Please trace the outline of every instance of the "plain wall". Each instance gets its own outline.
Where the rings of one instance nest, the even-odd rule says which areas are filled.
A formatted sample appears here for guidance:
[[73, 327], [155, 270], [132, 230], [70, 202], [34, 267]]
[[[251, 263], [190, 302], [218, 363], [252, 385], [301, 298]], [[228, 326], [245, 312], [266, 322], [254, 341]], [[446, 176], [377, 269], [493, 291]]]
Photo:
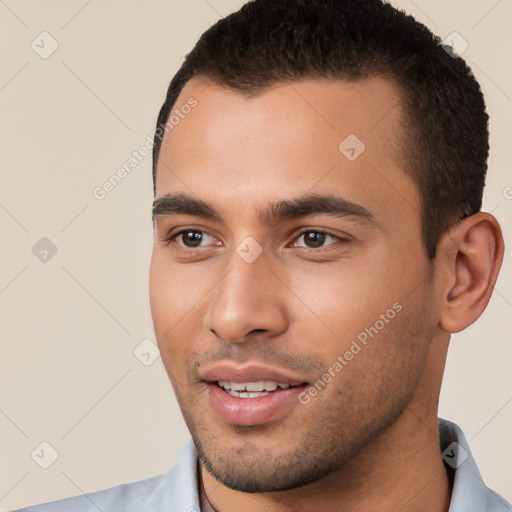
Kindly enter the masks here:
[[[147, 141], [170, 80], [201, 33], [219, 18], [243, 5], [243, 0], [132, 1], [96, 0], [31, 1], [7, 0], [0, 2], [0, 98], [2, 135], [0, 139], [0, 224], [2, 249], [0, 271], [0, 321], [2, 356], [0, 360], [0, 509], [6, 510], [96, 490], [166, 472], [189, 436], [160, 359], [145, 367], [132, 352], [145, 339], [154, 340], [148, 300], [148, 269], [152, 242], [151, 207], [152, 200], [151, 157], [147, 156], [101, 201], [92, 194]], [[463, 428], [486, 483], [512, 501], [512, 385], [511, 358], [512, 304], [511, 255], [507, 252], [501, 275], [487, 311], [476, 324], [452, 339], [440, 404], [440, 416], [456, 421]], [[510, 122], [512, 118], [511, 41], [512, 2], [504, 0], [454, 1], [402, 0], [395, 2], [443, 37], [457, 30], [470, 45], [464, 54], [483, 87], [491, 116], [492, 146], [484, 209], [493, 213], [503, 225], [506, 243], [511, 243], [512, 197]], [[42, 469], [31, 456], [45, 440], [58, 452], [58, 459], [47, 469]], [[46, 60], [31, 47], [44, 54], [54, 45], [44, 30], [60, 45]]]

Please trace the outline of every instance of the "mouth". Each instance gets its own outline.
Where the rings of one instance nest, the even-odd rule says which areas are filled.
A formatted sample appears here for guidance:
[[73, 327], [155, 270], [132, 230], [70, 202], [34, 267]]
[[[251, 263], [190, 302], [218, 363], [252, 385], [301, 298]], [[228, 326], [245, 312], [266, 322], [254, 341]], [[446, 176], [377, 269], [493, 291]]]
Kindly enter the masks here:
[[251, 399], [263, 397], [273, 393], [292, 388], [300, 387], [308, 383], [293, 385], [288, 383], [272, 381], [238, 382], [219, 380], [214, 383], [230, 396], [245, 399]]
[[300, 393], [304, 391], [308, 385], [304, 375], [300, 376], [280, 369], [251, 364], [240, 366], [235, 366], [231, 363], [225, 363], [216, 365], [204, 370], [200, 376], [206, 386], [209, 406], [213, 414], [226, 424], [240, 426], [261, 426], [265, 424], [282, 421], [294, 411], [301, 411], [299, 397]]

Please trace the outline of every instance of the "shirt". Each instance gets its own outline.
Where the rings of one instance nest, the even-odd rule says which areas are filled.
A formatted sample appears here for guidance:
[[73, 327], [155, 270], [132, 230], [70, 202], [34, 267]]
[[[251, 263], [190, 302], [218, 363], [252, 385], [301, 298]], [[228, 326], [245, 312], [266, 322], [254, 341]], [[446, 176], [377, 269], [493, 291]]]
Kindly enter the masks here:
[[[99, 512], [170, 512], [201, 512], [198, 482], [198, 457], [193, 442], [189, 441], [185, 446], [169, 471], [162, 475], [131, 483], [121, 485], [105, 490], [21, 509], [17, 512]], [[458, 425], [439, 418], [440, 446], [442, 457], [446, 464], [454, 469], [453, 486], [449, 512], [512, 512], [512, 505], [485, 485], [471, 453], [464, 435]]]

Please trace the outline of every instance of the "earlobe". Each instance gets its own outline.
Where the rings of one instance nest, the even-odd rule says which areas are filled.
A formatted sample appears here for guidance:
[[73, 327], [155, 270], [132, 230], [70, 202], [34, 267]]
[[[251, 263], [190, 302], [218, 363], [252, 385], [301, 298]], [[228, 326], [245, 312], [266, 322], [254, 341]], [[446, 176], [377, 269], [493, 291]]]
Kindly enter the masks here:
[[446, 278], [445, 298], [443, 302], [440, 324], [443, 329], [451, 333], [459, 332], [473, 323], [481, 315], [488, 303], [496, 282], [503, 257], [504, 246], [501, 229], [498, 222], [492, 215], [485, 213], [478, 213], [461, 221], [448, 232], [440, 243], [440, 248], [443, 244], [445, 248], [442, 265], [445, 266]]

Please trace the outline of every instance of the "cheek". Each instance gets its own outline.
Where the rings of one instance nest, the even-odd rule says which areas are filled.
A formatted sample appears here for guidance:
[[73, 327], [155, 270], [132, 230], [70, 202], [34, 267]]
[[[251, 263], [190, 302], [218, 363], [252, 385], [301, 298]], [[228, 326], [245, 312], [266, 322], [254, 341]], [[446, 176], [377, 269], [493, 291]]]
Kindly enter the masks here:
[[[428, 332], [418, 333], [419, 325], [413, 325], [425, 316], [424, 301], [420, 296], [424, 287], [417, 285], [423, 281], [425, 270], [395, 264], [397, 258], [388, 251], [326, 267], [318, 266], [314, 271], [288, 273], [290, 287], [301, 300], [300, 309], [295, 312], [295, 319], [298, 330], [302, 332], [304, 325], [310, 323], [316, 327], [309, 338], [304, 340], [303, 351], [321, 348], [323, 360], [330, 366], [336, 362], [339, 356], [344, 357], [343, 368], [349, 363], [351, 370], [342, 372], [348, 377], [352, 370], [368, 363], [376, 374], [383, 370], [379, 362], [391, 362], [414, 356], [414, 343], [421, 344], [428, 336]], [[416, 338], [415, 343], [409, 338]]]
[[310, 272], [298, 271], [288, 275], [290, 287], [303, 304], [302, 309], [305, 314], [320, 325], [325, 334], [331, 334], [344, 340], [353, 337], [379, 320], [381, 314], [385, 314], [402, 295], [401, 291], [402, 285], [396, 277], [391, 277], [384, 272], [352, 262], [343, 262], [338, 265], [323, 268], [319, 267]]
[[157, 336], [158, 341], [160, 342], [160, 336], [165, 326], [168, 322], [168, 315], [172, 313], [173, 309], [169, 310], [169, 306], [172, 302], [173, 295], [172, 292], [172, 280], [154, 251], [151, 262], [149, 281], [149, 290], [150, 306], [153, 323]]
[[202, 306], [205, 300], [205, 274], [197, 269], [192, 272], [183, 266], [177, 266], [169, 263], [167, 255], [159, 249], [155, 249], [152, 256], [149, 280], [150, 305], [154, 328], [161, 357], [168, 373], [173, 375], [186, 372], [187, 363], [192, 356], [194, 344], [200, 337]]
[[174, 357], [174, 343], [171, 341], [180, 338], [176, 336], [180, 329], [180, 319], [183, 319], [186, 314], [183, 298], [183, 290], [180, 289], [176, 273], [173, 273], [171, 266], [166, 263], [164, 258], [159, 254], [156, 248], [152, 257], [149, 282], [150, 302], [151, 313], [158, 346], [163, 361], [168, 371], [168, 361], [172, 361]]
[[149, 281], [150, 303], [151, 311], [155, 328], [158, 334], [174, 331], [187, 316], [194, 314], [194, 309], [200, 301], [203, 294], [201, 275], [191, 275], [184, 266], [179, 266], [170, 263], [163, 249], [155, 248], [152, 256]]

